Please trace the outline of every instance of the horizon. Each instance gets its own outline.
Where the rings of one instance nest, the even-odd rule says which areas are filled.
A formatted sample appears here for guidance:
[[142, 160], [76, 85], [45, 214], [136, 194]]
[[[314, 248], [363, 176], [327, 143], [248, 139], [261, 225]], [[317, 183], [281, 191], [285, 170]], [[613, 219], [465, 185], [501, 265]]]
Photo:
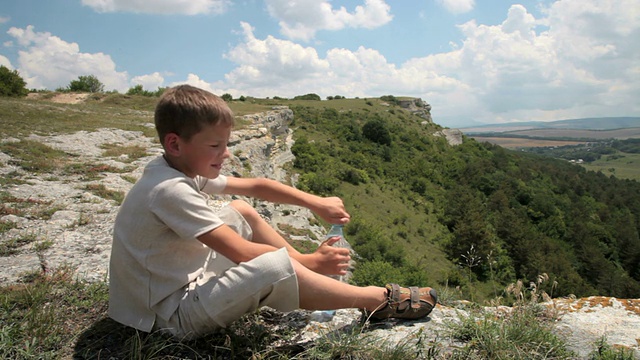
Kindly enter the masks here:
[[339, 95], [354, 99], [387, 95], [418, 97], [431, 105], [434, 122], [451, 128], [590, 117], [631, 117], [639, 115], [640, 75], [637, 60], [640, 56], [640, 0], [595, 0], [586, 4], [579, 0], [527, 0], [521, 1], [427, 0], [393, 3], [383, 0], [296, 0], [249, 0], [233, 2], [225, 0], [134, 2], [122, 0], [7, 0], [0, 9], [0, 64], [19, 72], [30, 89], [57, 89], [84, 75], [95, 75], [109, 89], [123, 93], [137, 84], [150, 91], [187, 82], [220, 95], [290, 98], [314, 92], [322, 98]]

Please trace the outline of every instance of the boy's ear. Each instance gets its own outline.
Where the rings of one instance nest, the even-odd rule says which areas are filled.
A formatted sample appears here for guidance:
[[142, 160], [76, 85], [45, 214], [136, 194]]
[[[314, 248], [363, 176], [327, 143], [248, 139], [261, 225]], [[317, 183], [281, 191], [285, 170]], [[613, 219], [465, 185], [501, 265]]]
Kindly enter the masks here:
[[164, 140], [164, 146], [165, 152], [169, 155], [175, 156], [179, 155], [180, 151], [180, 143], [179, 141], [180, 139], [178, 135], [174, 133], [169, 133], [165, 135]]

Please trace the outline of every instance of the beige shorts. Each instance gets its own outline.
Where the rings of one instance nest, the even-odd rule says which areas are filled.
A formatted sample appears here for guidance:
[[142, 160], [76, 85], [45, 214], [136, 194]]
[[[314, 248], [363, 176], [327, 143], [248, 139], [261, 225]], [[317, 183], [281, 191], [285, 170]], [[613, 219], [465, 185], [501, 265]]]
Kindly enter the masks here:
[[[190, 285], [174, 314], [166, 321], [157, 316], [154, 330], [165, 331], [178, 338], [191, 338], [201, 336], [227, 326], [244, 315], [266, 305], [280, 311], [287, 312], [299, 308], [299, 298], [297, 278], [286, 249], [282, 249], [264, 254], [250, 261], [236, 264], [218, 254], [213, 262], [218, 269], [210, 272], [206, 272]], [[234, 208], [226, 207], [221, 210], [220, 215], [224, 222], [245, 238], [250, 239], [252, 235], [248, 223]], [[218, 268], [224, 264], [228, 264], [226, 271]]]

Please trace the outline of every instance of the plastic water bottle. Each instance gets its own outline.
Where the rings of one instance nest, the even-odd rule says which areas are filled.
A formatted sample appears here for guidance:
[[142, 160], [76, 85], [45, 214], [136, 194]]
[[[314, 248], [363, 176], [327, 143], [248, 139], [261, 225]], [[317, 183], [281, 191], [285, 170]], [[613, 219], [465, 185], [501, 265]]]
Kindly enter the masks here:
[[[346, 242], [343, 231], [343, 225], [338, 224], [334, 224], [326, 235], [324, 240], [334, 237], [339, 236], [340, 240], [333, 244], [333, 246], [338, 247], [347, 247]], [[335, 310], [318, 310], [311, 313], [310, 320], [318, 322], [327, 322], [332, 320], [336, 312]], [[328, 275], [331, 277], [340, 281], [344, 281], [343, 276], [341, 275]]]
[[[329, 231], [325, 236], [325, 240], [331, 238], [338, 236], [341, 238], [332, 245], [335, 247], [339, 247], [343, 248], [347, 247], [346, 238], [345, 240], [343, 229], [343, 225], [339, 224], [333, 224]], [[344, 281], [344, 277], [341, 275], [335, 275], [330, 277], [332, 277], [342, 282]]]
[[343, 225], [339, 224], [333, 224], [326, 236], [325, 239], [328, 239], [337, 236], [341, 237], [339, 238], [341, 239], [332, 246], [341, 247], [347, 247], [346, 245], [346, 241], [344, 235], [343, 229]]

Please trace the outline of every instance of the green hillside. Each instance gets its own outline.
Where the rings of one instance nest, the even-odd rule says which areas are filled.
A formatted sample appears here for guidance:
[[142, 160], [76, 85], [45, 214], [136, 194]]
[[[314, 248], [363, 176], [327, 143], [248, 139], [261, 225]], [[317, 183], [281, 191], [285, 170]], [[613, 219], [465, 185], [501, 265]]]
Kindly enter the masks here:
[[[547, 291], [556, 295], [607, 295], [621, 297], [638, 297], [640, 293], [640, 241], [638, 234], [640, 207], [640, 183], [610, 177], [558, 160], [533, 154], [521, 153], [467, 139], [461, 146], [451, 147], [444, 138], [431, 135], [440, 128], [436, 125], [421, 125], [423, 119], [398, 108], [379, 107], [378, 99], [354, 100], [353, 108], [335, 108], [331, 101], [316, 102], [313, 107], [289, 102], [295, 113], [295, 168], [302, 173], [299, 186], [319, 194], [338, 194], [344, 198], [354, 218], [347, 228], [348, 238], [362, 258], [354, 279], [362, 284], [384, 282], [391, 272], [394, 278], [403, 274], [407, 282], [426, 281], [463, 289], [465, 297], [480, 299], [500, 293], [504, 286], [518, 279], [532, 281], [545, 272], [557, 285]], [[370, 107], [358, 106], [368, 100]]]
[[[573, 294], [577, 296], [606, 295], [627, 298], [640, 298], [640, 183], [633, 181], [621, 180], [555, 159], [534, 154], [518, 152], [466, 138], [462, 145], [452, 146], [442, 137], [432, 135], [441, 127], [435, 124], [423, 125], [423, 118], [379, 99], [342, 99], [327, 101], [249, 98], [245, 101], [232, 101], [231, 106], [238, 115], [267, 110], [276, 105], [288, 105], [294, 112], [294, 170], [300, 174], [299, 186], [314, 193], [342, 196], [353, 218], [346, 228], [347, 238], [361, 257], [353, 279], [360, 284], [381, 284], [391, 279], [408, 284], [435, 284], [452, 289], [460, 288], [465, 299], [478, 300], [503, 296], [503, 287], [519, 279], [527, 284], [546, 272], [550, 278], [548, 293], [558, 296]], [[41, 100], [0, 98], [0, 121], [2, 137], [25, 137], [31, 132], [44, 133], [89, 130], [101, 127], [116, 127], [153, 134], [144, 124], [151, 121], [154, 99], [114, 94], [94, 96], [79, 104], [58, 104]]]

